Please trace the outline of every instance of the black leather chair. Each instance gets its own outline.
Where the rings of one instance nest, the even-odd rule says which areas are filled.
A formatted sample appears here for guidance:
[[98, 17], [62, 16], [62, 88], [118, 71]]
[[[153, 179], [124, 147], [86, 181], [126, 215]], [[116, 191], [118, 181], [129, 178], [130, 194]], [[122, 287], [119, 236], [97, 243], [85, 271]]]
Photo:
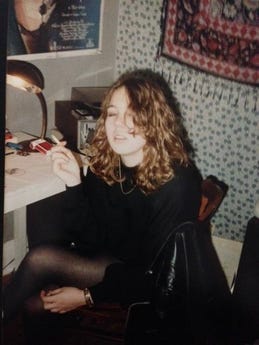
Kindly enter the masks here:
[[152, 302], [133, 304], [129, 309], [125, 333], [125, 345], [156, 344], [171, 344], [214, 345], [229, 344], [231, 326], [230, 293], [227, 282], [211, 240], [211, 235], [208, 227], [203, 223], [186, 222], [174, 229], [164, 243], [149, 270], [155, 276], [156, 286]]

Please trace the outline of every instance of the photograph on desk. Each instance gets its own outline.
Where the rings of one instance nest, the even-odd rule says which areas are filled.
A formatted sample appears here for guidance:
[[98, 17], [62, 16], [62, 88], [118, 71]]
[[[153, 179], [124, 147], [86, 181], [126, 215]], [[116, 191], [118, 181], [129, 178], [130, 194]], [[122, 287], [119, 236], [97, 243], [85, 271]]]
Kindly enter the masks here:
[[50, 57], [62, 56], [97, 53], [101, 51], [102, 19], [102, 4], [103, 0], [44, 0], [10, 0], [9, 5], [8, 42], [7, 51], [8, 56], [20, 55], [27, 59], [38, 58], [38, 54], [44, 54]]

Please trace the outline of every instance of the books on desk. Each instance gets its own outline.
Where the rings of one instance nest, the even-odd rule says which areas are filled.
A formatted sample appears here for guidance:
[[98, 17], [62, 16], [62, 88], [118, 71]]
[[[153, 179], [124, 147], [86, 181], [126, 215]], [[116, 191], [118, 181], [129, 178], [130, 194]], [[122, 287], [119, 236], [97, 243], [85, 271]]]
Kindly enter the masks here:
[[5, 130], [5, 143], [10, 142], [14, 143], [18, 143], [18, 140], [17, 136], [15, 136], [7, 127]]
[[[18, 143], [18, 139], [17, 136], [15, 136], [7, 127], [5, 130], [5, 144], [10, 143], [14, 143], [14, 144]], [[11, 147], [5, 146], [5, 155], [7, 155], [11, 154], [15, 152], [15, 149]]]

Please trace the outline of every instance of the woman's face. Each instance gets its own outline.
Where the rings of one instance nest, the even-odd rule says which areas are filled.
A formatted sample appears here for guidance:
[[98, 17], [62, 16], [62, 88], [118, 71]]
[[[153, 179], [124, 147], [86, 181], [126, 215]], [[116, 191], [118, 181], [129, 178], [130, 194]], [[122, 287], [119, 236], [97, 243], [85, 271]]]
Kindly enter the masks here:
[[107, 113], [107, 117], [105, 121], [105, 129], [108, 141], [111, 147], [115, 153], [119, 154], [124, 164], [129, 167], [135, 166], [141, 163], [143, 159], [143, 148], [146, 143], [144, 136], [142, 136], [139, 130], [134, 126], [133, 119], [133, 115], [131, 109], [129, 109], [129, 101], [127, 93], [125, 88], [122, 87], [116, 90], [115, 90], [111, 98], [110, 104], [108, 106]]

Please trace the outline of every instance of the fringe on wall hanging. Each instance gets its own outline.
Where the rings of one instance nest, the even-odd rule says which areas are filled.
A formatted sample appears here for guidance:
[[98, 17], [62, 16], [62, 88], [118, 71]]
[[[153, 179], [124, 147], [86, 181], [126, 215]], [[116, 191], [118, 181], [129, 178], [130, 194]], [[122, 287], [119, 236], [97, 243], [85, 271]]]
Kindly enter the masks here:
[[232, 107], [239, 108], [247, 112], [253, 112], [259, 114], [259, 88], [226, 80], [202, 73], [178, 64], [172, 65], [172, 62], [167, 61], [162, 57], [155, 59], [153, 69], [161, 74], [168, 82], [171, 87], [172, 85], [172, 90], [177, 89], [181, 92], [190, 92], [204, 99], [210, 99], [216, 102], [223, 102]]

